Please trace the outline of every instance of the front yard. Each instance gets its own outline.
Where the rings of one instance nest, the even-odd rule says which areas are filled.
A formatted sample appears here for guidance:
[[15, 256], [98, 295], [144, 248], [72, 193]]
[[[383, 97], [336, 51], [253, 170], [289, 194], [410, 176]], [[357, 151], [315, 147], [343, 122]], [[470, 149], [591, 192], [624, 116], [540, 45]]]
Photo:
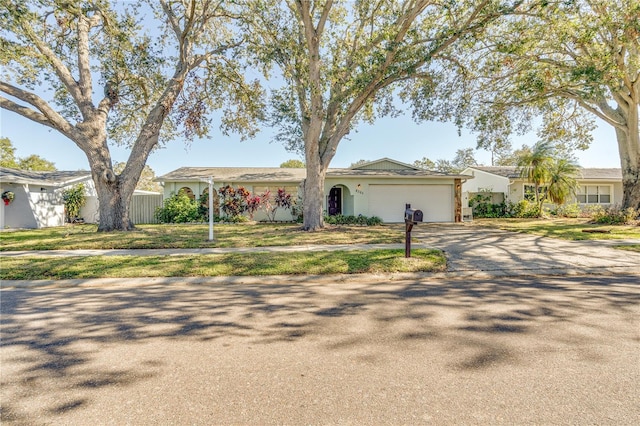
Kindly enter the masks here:
[[[440, 250], [414, 249], [410, 259], [404, 259], [404, 250], [375, 249], [351, 251], [336, 250], [316, 252], [266, 252], [195, 255], [143, 256], [3, 257], [0, 279], [9, 280], [66, 279], [74, 278], [208, 276], [241, 276], [252, 275], [366, 273], [399, 272], [436, 272], [446, 270], [446, 258]], [[311, 233], [301, 231], [298, 224], [221, 224], [214, 227], [215, 242], [207, 242], [209, 225], [139, 225], [135, 232], [97, 233], [95, 225], [78, 225], [48, 229], [7, 231], [0, 233], [1, 251], [32, 250], [207, 248], [290, 246], [326, 244], [396, 244], [404, 242], [404, 225], [365, 226], [329, 226], [323, 231]]]
[[[374, 249], [350, 251], [341, 250], [286, 252], [265, 252], [196, 255], [144, 256], [1, 257], [0, 280], [20, 280], [117, 277], [147, 277], [308, 274], [411, 272], [437, 272], [446, 270], [446, 258], [440, 250], [414, 249], [410, 259], [404, 259], [404, 249]], [[323, 231], [311, 233], [301, 231], [298, 224], [224, 224], [215, 226], [215, 242], [208, 242], [208, 225], [140, 225], [135, 232], [97, 233], [95, 225], [78, 225], [49, 229], [5, 231], [0, 233], [0, 252], [21, 250], [124, 249], [235, 247], [298, 246], [322, 244], [399, 244], [404, 242], [404, 224], [369, 226], [329, 226]], [[570, 240], [625, 239], [640, 240], [640, 226], [594, 225], [583, 219], [479, 219], [462, 226], [490, 227]], [[626, 250], [640, 251], [640, 244], [617, 247]], [[583, 232], [584, 230], [605, 232]]]
[[215, 224], [214, 229], [215, 242], [208, 241], [209, 229], [207, 224], [149, 225], [138, 225], [137, 230], [130, 232], [118, 232], [96, 233], [97, 225], [84, 224], [34, 230], [0, 231], [0, 251], [74, 249], [126, 249], [236, 247], [288, 246], [322, 244], [379, 244], [402, 243], [404, 236], [404, 225], [363, 226], [328, 226], [322, 232], [302, 232], [299, 224]]

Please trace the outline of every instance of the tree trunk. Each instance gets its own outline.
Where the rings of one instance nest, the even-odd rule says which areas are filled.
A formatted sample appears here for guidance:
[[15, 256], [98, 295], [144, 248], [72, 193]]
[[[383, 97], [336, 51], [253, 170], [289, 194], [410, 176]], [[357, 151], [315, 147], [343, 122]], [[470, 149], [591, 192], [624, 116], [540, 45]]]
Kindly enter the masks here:
[[134, 229], [134, 225], [129, 218], [129, 205], [139, 174], [133, 184], [124, 185], [125, 180], [120, 179], [113, 170], [112, 162], [109, 149], [106, 140], [106, 133], [103, 123], [99, 120], [94, 121], [82, 123], [79, 127], [85, 135], [75, 142], [86, 154], [90, 167], [98, 201], [98, 209], [99, 219], [98, 232], [104, 232], [117, 230], [128, 231]]
[[124, 231], [129, 231], [134, 229], [134, 225], [129, 218], [129, 209], [132, 193], [127, 193], [121, 189], [120, 181], [116, 176], [111, 182], [101, 177], [94, 176], [94, 180], [98, 197], [99, 209], [99, 221], [98, 232], [105, 232], [117, 230]]
[[635, 108], [631, 108], [627, 117], [627, 121], [628, 125], [627, 129], [616, 128], [616, 135], [620, 154], [622, 174], [623, 193], [622, 208], [633, 208], [640, 211], [640, 132], [638, 132], [638, 109], [636, 104]]
[[304, 230], [309, 231], [316, 231], [324, 227], [323, 214], [324, 188], [326, 169], [317, 160], [312, 164], [307, 163], [307, 174], [304, 186], [303, 225]]

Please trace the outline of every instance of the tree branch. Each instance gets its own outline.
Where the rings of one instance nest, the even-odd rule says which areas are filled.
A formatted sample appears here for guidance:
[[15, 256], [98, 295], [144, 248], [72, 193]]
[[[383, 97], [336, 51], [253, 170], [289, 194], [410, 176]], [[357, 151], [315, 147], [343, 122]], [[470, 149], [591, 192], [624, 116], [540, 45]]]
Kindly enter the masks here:
[[36, 108], [39, 112], [33, 110], [27, 107], [23, 106], [3, 97], [1, 107], [19, 114], [36, 122], [58, 130], [66, 136], [75, 141], [75, 127], [70, 124], [66, 119], [50, 107], [48, 103], [38, 96], [32, 93], [23, 90], [0, 80], [0, 91], [29, 104]]

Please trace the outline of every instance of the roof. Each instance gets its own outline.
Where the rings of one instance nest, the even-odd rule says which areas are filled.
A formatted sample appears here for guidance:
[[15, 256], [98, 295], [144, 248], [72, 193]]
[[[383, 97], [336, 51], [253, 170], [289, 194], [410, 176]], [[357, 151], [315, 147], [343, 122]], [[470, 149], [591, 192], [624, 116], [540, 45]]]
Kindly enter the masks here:
[[91, 177], [91, 173], [87, 171], [32, 171], [22, 170], [0, 167], [0, 181], [6, 183], [29, 184], [35, 184], [51, 186], [62, 186]]
[[[620, 168], [580, 168], [581, 175], [578, 179], [589, 180], [622, 180], [622, 173]], [[478, 170], [513, 179], [520, 179], [520, 174], [517, 167], [509, 166], [493, 166], [489, 167], [481, 166], [475, 166], [468, 168], [471, 169]]]
[[415, 170], [419, 170], [419, 168], [415, 166], [385, 157], [380, 159], [366, 162], [352, 166], [351, 169], [356, 170], [393, 170], [400, 169]]
[[306, 169], [302, 168], [279, 168], [273, 167], [269, 168], [235, 167], [182, 167], [155, 179], [157, 181], [206, 181], [209, 177], [213, 177], [214, 181], [231, 182], [248, 182], [263, 181], [286, 182], [301, 182], [306, 176]]
[[[217, 167], [182, 167], [155, 179], [156, 181], [165, 182], [170, 181], [181, 182], [205, 181], [211, 176], [215, 182], [287, 182], [298, 183], [306, 178], [306, 168], [257, 168], [247, 167], [239, 168]], [[468, 179], [473, 177], [466, 175], [456, 175], [424, 170], [410, 170], [406, 169], [380, 170], [340, 168], [328, 168], [326, 178], [337, 177], [355, 177], [420, 178], [428, 177], [435, 178], [457, 178]]]

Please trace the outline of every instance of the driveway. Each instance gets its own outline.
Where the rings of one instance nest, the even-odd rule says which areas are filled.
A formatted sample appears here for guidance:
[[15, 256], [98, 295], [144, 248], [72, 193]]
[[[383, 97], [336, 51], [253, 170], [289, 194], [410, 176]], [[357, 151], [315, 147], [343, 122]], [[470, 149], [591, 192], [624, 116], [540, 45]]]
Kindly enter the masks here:
[[611, 273], [640, 272], [640, 253], [611, 248], [611, 241], [570, 241], [475, 226], [468, 226], [457, 224], [426, 224], [414, 226], [412, 234], [423, 245], [440, 249], [446, 253], [448, 261], [448, 271], [460, 274], [482, 272], [516, 275], [574, 273]]

